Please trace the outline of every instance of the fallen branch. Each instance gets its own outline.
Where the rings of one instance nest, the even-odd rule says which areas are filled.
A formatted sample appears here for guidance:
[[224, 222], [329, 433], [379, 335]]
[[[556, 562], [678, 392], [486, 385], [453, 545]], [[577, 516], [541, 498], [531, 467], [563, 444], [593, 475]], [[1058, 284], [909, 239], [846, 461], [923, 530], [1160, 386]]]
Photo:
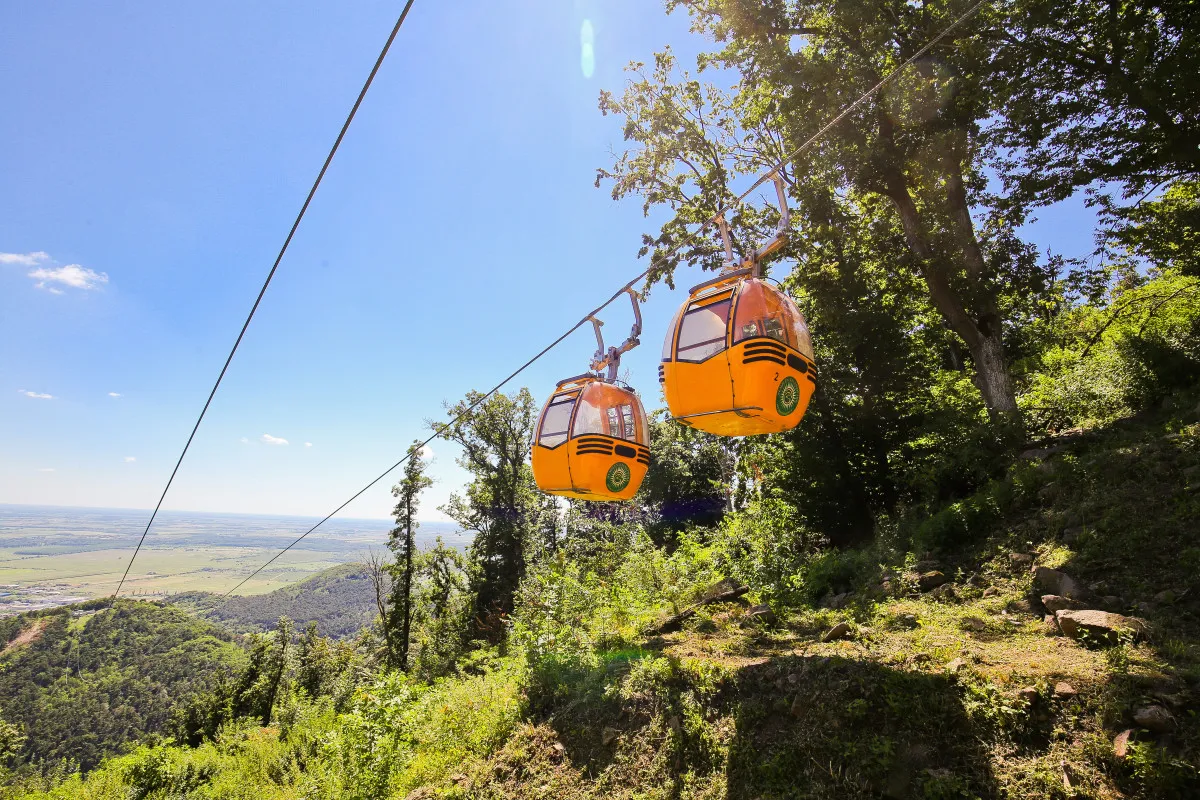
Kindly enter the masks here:
[[707, 589], [698, 601], [677, 614], [670, 616], [655, 626], [646, 630], [645, 635], [658, 635], [674, 632], [680, 629], [685, 621], [692, 617], [701, 606], [734, 600], [748, 593], [749, 587], [742, 585], [731, 579], [725, 579]]

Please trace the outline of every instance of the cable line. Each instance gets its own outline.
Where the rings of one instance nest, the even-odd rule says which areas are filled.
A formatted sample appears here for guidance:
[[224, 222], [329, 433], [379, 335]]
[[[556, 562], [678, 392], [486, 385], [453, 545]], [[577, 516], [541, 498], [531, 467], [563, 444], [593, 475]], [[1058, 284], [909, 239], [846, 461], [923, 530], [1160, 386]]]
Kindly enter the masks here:
[[513, 379], [580, 328], [594, 316], [628, 291], [670, 256], [694, 242], [701, 232], [721, 219], [729, 210], [742, 204], [751, 193], [783, 170], [786, 165], [814, 144], [856, 108], [874, 95], [904, 69], [919, 59], [990, 0], [979, 0], [911, 56], [891, 71], [795, 149], [774, 167], [763, 174], [746, 190], [708, 219], [669, 251], [653, 259], [648, 267], [621, 287], [608, 299], [493, 387], [452, 420], [425, 439], [419, 446], [414, 445], [402, 458], [358, 491], [352, 496], [221, 596], [222, 601], [227, 598], [343, 509], [408, 460], [416, 452], [466, 417], [477, 407]]
[[180, 467], [240, 344], [312, 200], [362, 103], [409, 12], [415, 0], [408, 0], [403, 8], [324, 161], [296, 217], [252, 306], [209, 394], [134, 551], [119, 583], [111, 598], [117, 597], [142, 546]]

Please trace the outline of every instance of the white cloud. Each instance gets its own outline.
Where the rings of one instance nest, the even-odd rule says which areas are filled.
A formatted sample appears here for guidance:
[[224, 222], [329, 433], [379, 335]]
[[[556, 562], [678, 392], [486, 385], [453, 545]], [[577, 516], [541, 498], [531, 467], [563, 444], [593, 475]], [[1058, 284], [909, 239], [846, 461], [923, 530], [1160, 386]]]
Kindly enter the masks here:
[[34, 266], [41, 262], [49, 259], [49, 254], [40, 251], [25, 254], [9, 253], [0, 253], [0, 264], [13, 264], [21, 266]]
[[260, 437], [260, 441], [266, 444], [281, 446], [290, 444], [287, 439], [273, 436], [265, 433]]
[[136, 461], [136, 457], [132, 456], [128, 456], [124, 457], [124, 462], [129, 463], [135, 462]]
[[249, 444], [250, 440], [246, 437], [240, 437], [240, 442], [244, 444]]
[[46, 473], [55, 472], [55, 468], [49, 467], [38, 468], [37, 471]]
[[54, 293], [61, 293], [61, 290], [47, 285], [47, 283], [60, 283], [73, 288], [88, 290], [95, 289], [109, 281], [108, 274], [101, 272], [99, 273], [76, 264], [71, 264], [60, 267], [40, 267], [29, 272], [28, 276], [36, 280], [35, 288], [46, 289]]
[[54, 396], [46, 393], [42, 393], [25, 390], [21, 388], [18, 392], [28, 397], [36, 399], [54, 399]]
[[112, 392], [108, 392], [108, 396], [114, 398], [118, 398], [122, 397], [122, 393]]
[[310, 442], [305, 442], [303, 447], [310, 448], [314, 445]]

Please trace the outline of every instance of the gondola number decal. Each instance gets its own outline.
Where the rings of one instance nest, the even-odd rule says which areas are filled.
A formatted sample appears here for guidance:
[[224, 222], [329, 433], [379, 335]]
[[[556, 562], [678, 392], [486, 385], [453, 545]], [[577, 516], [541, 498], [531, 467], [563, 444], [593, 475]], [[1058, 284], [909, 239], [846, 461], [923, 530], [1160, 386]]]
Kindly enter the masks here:
[[629, 467], [623, 463], [615, 463], [609, 470], [606, 477], [606, 485], [609, 491], [616, 493], [622, 491], [629, 485], [631, 478], [631, 473]]
[[792, 377], [788, 375], [781, 383], [777, 392], [776, 401], [776, 408], [778, 413], [783, 416], [788, 415], [795, 411], [799, 403], [800, 397], [800, 393], [797, 381]]

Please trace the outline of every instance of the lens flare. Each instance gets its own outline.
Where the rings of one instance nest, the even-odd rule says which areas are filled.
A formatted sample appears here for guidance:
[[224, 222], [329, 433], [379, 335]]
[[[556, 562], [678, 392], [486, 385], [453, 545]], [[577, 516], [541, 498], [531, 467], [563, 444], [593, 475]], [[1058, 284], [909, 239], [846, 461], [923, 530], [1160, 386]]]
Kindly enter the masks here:
[[594, 30], [591, 21], [586, 18], [582, 23], [580, 32], [581, 50], [580, 63], [584, 78], [591, 78], [595, 70], [594, 39]]

